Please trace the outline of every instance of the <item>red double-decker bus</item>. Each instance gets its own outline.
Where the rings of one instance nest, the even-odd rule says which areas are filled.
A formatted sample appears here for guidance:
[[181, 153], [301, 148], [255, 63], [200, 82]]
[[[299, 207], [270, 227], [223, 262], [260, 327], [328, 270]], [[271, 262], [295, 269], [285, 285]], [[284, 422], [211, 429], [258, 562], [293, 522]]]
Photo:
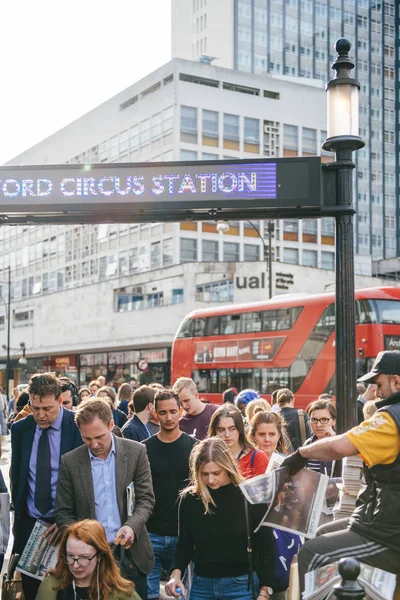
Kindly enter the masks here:
[[[202, 398], [214, 403], [222, 402], [222, 392], [232, 386], [240, 390], [250, 388], [257, 390], [267, 397], [276, 389], [288, 386], [296, 395], [296, 406], [303, 407], [324, 392], [335, 393], [335, 293], [323, 293], [318, 295], [298, 294], [280, 296], [264, 302], [210, 308], [191, 312], [181, 323], [173, 343], [171, 383], [181, 376], [194, 378]], [[357, 378], [369, 370], [378, 351], [400, 349], [400, 288], [392, 287], [358, 289], [355, 293], [356, 313], [356, 332]]]

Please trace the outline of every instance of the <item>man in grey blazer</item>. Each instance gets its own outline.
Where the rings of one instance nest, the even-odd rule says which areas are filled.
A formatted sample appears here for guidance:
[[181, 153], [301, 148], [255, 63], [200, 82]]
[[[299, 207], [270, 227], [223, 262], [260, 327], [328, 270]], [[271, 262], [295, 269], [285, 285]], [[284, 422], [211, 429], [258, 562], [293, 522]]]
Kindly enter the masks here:
[[[61, 528], [83, 519], [96, 519], [103, 524], [109, 543], [120, 544], [130, 550], [133, 566], [130, 577], [135, 583], [137, 592], [143, 600], [147, 600], [147, 574], [152, 571], [154, 560], [153, 550], [145, 525], [152, 512], [155, 502], [150, 469], [145, 446], [133, 441], [115, 437], [112, 433], [114, 424], [110, 407], [105, 398], [89, 399], [80, 405], [75, 414], [75, 419], [85, 445], [65, 455], [61, 459], [54, 514], [57, 525]], [[134, 508], [128, 507], [127, 500], [127, 490], [129, 486], [133, 487], [135, 498]]]

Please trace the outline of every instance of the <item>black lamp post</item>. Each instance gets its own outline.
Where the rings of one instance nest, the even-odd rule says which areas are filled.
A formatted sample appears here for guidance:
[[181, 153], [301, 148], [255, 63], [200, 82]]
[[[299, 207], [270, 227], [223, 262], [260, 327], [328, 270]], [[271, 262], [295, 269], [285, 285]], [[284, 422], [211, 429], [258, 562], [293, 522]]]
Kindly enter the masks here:
[[[267, 228], [268, 234], [268, 247], [266, 244], [264, 238], [261, 234], [259, 230], [253, 222], [247, 219], [247, 221], [252, 227], [256, 232], [262, 243], [263, 247], [264, 258], [268, 274], [268, 281], [269, 299], [271, 299], [273, 294], [273, 285], [272, 262], [272, 237], [274, 230], [274, 220], [268, 220]], [[218, 221], [216, 227], [218, 232], [227, 233], [229, 230], [229, 224], [225, 221]]]
[[334, 78], [327, 83], [328, 123], [327, 138], [321, 147], [325, 150], [335, 152], [336, 156], [335, 162], [327, 164], [323, 168], [335, 171], [336, 204], [342, 208], [335, 218], [336, 222], [336, 387], [337, 409], [337, 430], [341, 434], [356, 424], [356, 360], [355, 335], [354, 266], [353, 217], [355, 211], [353, 207], [353, 170], [355, 166], [352, 157], [353, 151], [360, 149], [365, 145], [359, 134], [358, 119], [359, 115], [358, 98], [360, 85], [350, 74], [355, 65], [349, 56], [351, 45], [347, 39], [341, 38], [334, 44], [338, 55], [332, 67], [336, 72]]

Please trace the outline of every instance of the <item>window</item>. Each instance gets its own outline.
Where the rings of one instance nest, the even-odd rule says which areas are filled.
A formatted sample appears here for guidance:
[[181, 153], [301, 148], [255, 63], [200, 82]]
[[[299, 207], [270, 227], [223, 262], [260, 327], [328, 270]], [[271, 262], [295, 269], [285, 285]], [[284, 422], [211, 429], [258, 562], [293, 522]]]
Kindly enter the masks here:
[[[234, 298], [234, 288], [233, 281], [232, 279], [196, 286], [196, 300], [203, 302], [231, 302]], [[195, 319], [194, 336], [204, 335], [206, 321], [203, 319]]]
[[197, 240], [189, 238], [181, 238], [180, 243], [181, 248], [180, 251], [180, 262], [188, 262], [197, 261]]
[[260, 254], [259, 247], [258, 245], [250, 244], [244, 244], [244, 261], [259, 261], [260, 259]]
[[218, 138], [219, 126], [219, 116], [217, 112], [207, 110], [203, 110], [203, 131], [202, 129], [203, 136], [213, 137], [214, 138]]
[[302, 128], [303, 139], [302, 148], [304, 152], [315, 154], [317, 153], [317, 130], [308, 128]]
[[298, 126], [288, 125], [284, 124], [284, 148], [293, 150], [298, 151]]
[[169, 266], [173, 264], [173, 242], [172, 238], [168, 238], [163, 240], [163, 266]]
[[156, 242], [151, 244], [151, 267], [152, 269], [161, 267], [161, 242]]
[[180, 157], [182, 161], [190, 161], [197, 160], [198, 156], [198, 155], [197, 151], [193, 151], [184, 149], [181, 149], [180, 153]]
[[205, 263], [210, 261], [213, 262], [218, 261], [218, 241], [208, 240], [202, 240], [202, 259]]
[[259, 145], [259, 120], [245, 117], [244, 122], [244, 142], [246, 143]]
[[33, 322], [34, 312], [35, 311], [27, 309], [25, 310], [13, 310], [13, 327], [19, 327], [28, 325], [32, 323]]
[[228, 242], [224, 242], [223, 245], [223, 260], [229, 262], [235, 262], [239, 261], [239, 244], [235, 243]]
[[189, 134], [197, 137], [197, 108], [185, 106], [181, 105], [181, 132]]
[[312, 250], [303, 250], [303, 265], [313, 267], [317, 267], [317, 252]]
[[333, 270], [334, 268], [334, 257], [335, 257], [334, 253], [330, 252], [322, 251], [321, 254], [321, 268]]
[[128, 251], [124, 251], [119, 253], [119, 275], [122, 276], [129, 274]]
[[224, 114], [224, 139], [229, 140], [235, 141], [239, 141], [239, 116], [234, 115], [230, 114]]
[[293, 264], [299, 264], [299, 253], [298, 249], [292, 248], [283, 248], [283, 262]]
[[184, 299], [184, 290], [181, 288], [177, 289], [173, 289], [172, 292], [172, 304], [178, 304], [183, 303]]
[[303, 229], [303, 233], [305, 233], [311, 235], [316, 235], [317, 233], [317, 221], [314, 219], [304, 219], [302, 225]]

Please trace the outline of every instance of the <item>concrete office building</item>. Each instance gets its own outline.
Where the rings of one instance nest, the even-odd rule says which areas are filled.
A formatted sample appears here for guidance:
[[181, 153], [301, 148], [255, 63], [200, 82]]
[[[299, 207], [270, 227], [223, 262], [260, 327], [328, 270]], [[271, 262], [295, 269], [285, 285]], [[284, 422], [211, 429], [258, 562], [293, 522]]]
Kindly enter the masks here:
[[[400, 13], [399, 3], [394, 0], [284, 0], [172, 0], [172, 55], [197, 61], [204, 54], [215, 58], [215, 64], [253, 74], [270, 73], [304, 79], [316, 79], [324, 83], [332, 77], [331, 63], [334, 59], [334, 42], [341, 36], [347, 37], [353, 44], [351, 55], [355, 58], [355, 75], [360, 82], [360, 134], [366, 142], [366, 147], [355, 154], [357, 165], [357, 176], [355, 180], [355, 202], [357, 210], [355, 229], [356, 253], [378, 259], [400, 256], [400, 182], [396, 175], [399, 171], [400, 141], [399, 135], [400, 121], [399, 84], [400, 46], [394, 42], [399, 39]], [[314, 105], [302, 105], [305, 114], [314, 110]], [[385, 263], [375, 267], [375, 272], [384, 272]], [[400, 269], [398, 262], [393, 274]], [[293, 122], [286, 117], [287, 126]]]
[[[167, 278], [176, 264], [194, 263], [193, 269], [208, 273], [228, 263], [238, 265], [252, 260], [255, 268], [265, 268], [263, 247], [257, 233], [248, 222], [231, 222], [227, 234], [218, 233], [214, 222], [200, 223], [179, 223], [76, 226], [21, 226], [0, 228], [0, 282], [7, 279], [7, 266], [11, 267], [12, 293], [11, 348], [18, 350], [20, 341], [26, 343], [29, 369], [51, 368], [81, 375], [82, 381], [95, 375], [99, 360], [103, 369], [111, 366], [127, 376], [135, 372], [138, 356], [154, 351], [148, 358], [163, 380], [173, 335], [183, 314], [197, 305], [184, 286], [170, 283], [168, 292], [161, 290], [155, 281], [161, 277], [160, 268]], [[9, 164], [87, 163], [274, 157], [317, 154], [326, 133], [325, 94], [322, 82], [307, 80], [298, 81], [245, 73], [175, 58], [170, 62], [56, 133], [13, 159]], [[277, 222], [273, 241], [274, 273], [281, 262], [326, 270], [320, 280], [334, 281], [334, 224], [332, 219]], [[0, 345], [6, 342], [6, 307], [0, 304]], [[357, 272], [366, 275], [371, 274], [370, 256], [357, 260]], [[161, 318], [154, 320], [153, 313], [140, 310], [158, 307]], [[215, 302], [215, 296], [209, 293], [200, 302]], [[274, 293], [284, 292], [274, 279]], [[6, 285], [0, 283], [2, 298], [6, 298]], [[264, 234], [264, 223], [256, 220], [255, 224]], [[124, 303], [138, 310], [132, 320], [133, 309], [125, 310]], [[302, 287], [309, 290], [309, 280], [304, 276]], [[313, 105], [313, 111], [304, 111], [302, 107]], [[115, 304], [115, 295], [120, 293], [122, 299]], [[179, 303], [179, 309], [166, 308]], [[128, 353], [122, 361], [121, 351]], [[102, 355], [93, 358], [94, 351]]]

